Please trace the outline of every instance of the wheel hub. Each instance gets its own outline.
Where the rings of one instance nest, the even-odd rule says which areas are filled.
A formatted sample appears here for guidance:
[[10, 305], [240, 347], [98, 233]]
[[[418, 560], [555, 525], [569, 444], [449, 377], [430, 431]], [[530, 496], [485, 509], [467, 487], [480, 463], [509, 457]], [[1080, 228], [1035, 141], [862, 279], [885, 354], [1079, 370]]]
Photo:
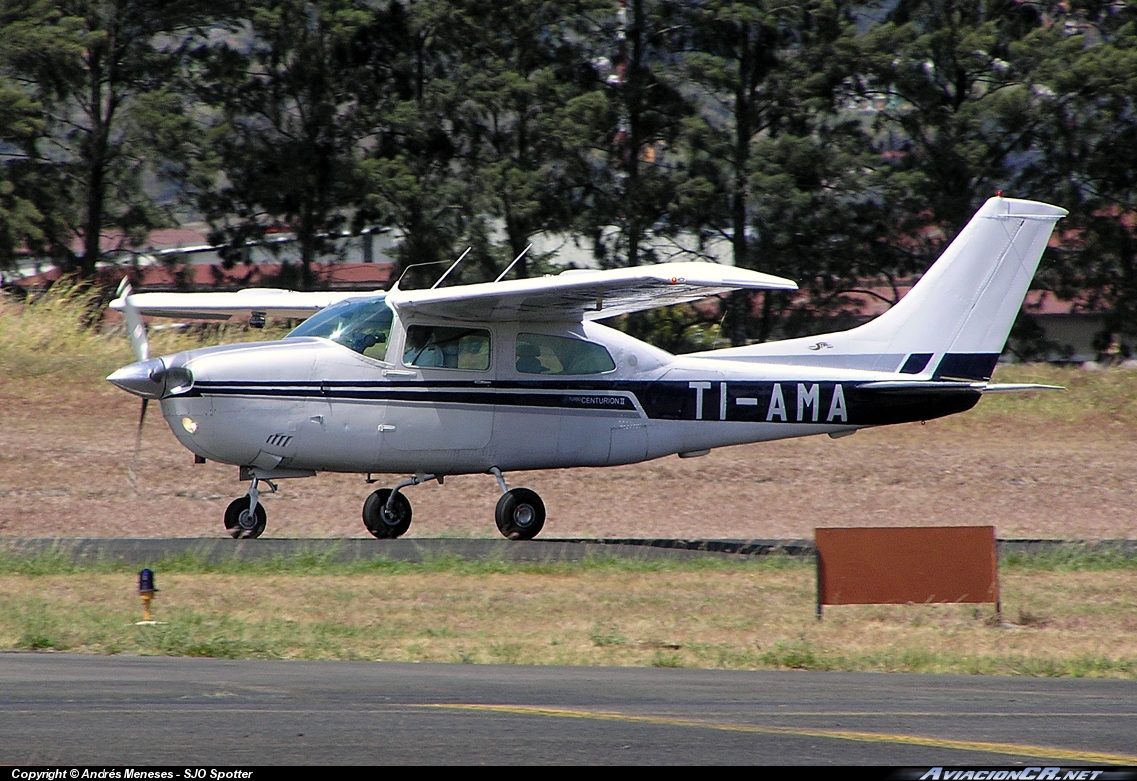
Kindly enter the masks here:
[[241, 529], [246, 530], [252, 530], [257, 524], [257, 520], [253, 512], [247, 509], [241, 512], [238, 518], [238, 524]]
[[529, 525], [534, 521], [535, 513], [533, 507], [527, 504], [523, 504], [514, 509], [513, 519], [516, 524], [521, 527], [525, 527]]

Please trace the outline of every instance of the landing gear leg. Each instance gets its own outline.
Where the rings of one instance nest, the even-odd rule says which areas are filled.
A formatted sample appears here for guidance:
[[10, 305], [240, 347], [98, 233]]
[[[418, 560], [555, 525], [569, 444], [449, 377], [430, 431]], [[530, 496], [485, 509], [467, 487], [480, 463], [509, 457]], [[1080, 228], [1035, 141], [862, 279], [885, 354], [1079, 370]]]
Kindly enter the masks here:
[[[251, 482], [247, 495], [234, 500], [227, 508], [224, 517], [224, 524], [230, 535], [236, 539], [260, 537], [266, 527], [267, 515], [263, 506], [259, 501], [259, 485], [261, 480], [254, 477]], [[263, 480], [273, 493], [277, 490], [275, 484], [268, 480]]]
[[508, 489], [502, 473], [496, 466], [490, 470], [495, 477], [503, 493], [497, 504], [495, 511], [495, 520], [498, 528], [502, 535], [511, 540], [528, 540], [533, 538], [542, 530], [546, 515], [544, 504], [537, 493], [529, 489], [523, 488]]
[[399, 483], [392, 489], [380, 489], [372, 493], [365, 502], [362, 515], [365, 526], [372, 535], [381, 539], [394, 539], [405, 533], [409, 528], [412, 517], [411, 504], [401, 492], [403, 488], [431, 480], [436, 480], [441, 484], [445, 476], [420, 474]]

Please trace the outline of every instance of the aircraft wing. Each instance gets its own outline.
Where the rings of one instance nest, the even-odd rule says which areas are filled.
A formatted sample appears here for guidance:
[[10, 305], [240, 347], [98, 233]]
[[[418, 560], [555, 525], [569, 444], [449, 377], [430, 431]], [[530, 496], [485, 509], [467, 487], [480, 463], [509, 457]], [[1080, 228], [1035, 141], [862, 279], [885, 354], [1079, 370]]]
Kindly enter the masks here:
[[740, 289], [759, 290], [797, 290], [797, 285], [791, 280], [735, 267], [706, 262], [662, 264], [601, 271], [572, 270], [544, 277], [425, 290], [391, 291], [387, 299], [401, 315], [422, 315], [436, 318], [475, 321], [563, 321], [596, 320], [653, 308], [695, 301], [713, 295]]
[[[346, 299], [377, 294], [371, 294], [349, 291], [298, 292], [280, 289], [251, 288], [235, 292], [153, 293], [129, 294], [130, 302], [139, 314], [151, 316], [227, 320], [236, 315], [249, 315], [254, 312], [262, 312], [271, 316], [283, 318], [307, 318], [330, 305]], [[121, 296], [110, 303], [112, 309], [122, 311], [125, 307], [125, 296]]]

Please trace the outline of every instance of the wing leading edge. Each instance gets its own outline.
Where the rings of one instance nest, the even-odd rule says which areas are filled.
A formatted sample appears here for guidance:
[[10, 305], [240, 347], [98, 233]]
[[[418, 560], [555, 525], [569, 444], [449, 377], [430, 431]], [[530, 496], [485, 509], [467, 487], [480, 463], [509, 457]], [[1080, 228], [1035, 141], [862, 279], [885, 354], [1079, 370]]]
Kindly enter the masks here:
[[716, 294], [740, 289], [763, 290], [797, 290], [793, 281], [775, 276], [715, 263], [690, 262], [662, 264], [611, 270], [570, 270], [554, 276], [426, 290], [403, 291], [395, 289], [388, 294], [389, 303], [401, 314], [470, 321], [541, 322], [596, 320], [649, 309], [694, 301]]

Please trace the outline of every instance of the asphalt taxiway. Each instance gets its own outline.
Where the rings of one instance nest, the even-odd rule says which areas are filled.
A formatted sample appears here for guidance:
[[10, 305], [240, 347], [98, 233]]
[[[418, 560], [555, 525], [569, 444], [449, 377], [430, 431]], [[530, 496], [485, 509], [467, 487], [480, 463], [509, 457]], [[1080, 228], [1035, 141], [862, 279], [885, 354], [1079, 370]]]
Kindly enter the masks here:
[[1137, 765], [1137, 681], [673, 669], [532, 667], [341, 662], [233, 661], [211, 659], [0, 653], [0, 762], [11, 764], [203, 764], [578, 763], [987, 765]]

